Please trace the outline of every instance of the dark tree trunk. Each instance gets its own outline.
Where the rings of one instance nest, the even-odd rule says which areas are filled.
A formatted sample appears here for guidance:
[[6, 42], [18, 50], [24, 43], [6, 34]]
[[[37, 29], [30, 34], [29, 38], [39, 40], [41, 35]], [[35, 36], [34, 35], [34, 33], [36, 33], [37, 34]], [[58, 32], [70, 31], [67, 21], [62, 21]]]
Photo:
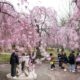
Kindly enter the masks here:
[[[41, 58], [42, 57], [40, 49], [41, 43], [41, 41], [39, 41], [38, 46], [36, 48], [37, 51], [36, 58]], [[40, 37], [41, 37], [41, 33], [39, 29], [39, 25], [35, 25], [37, 26], [37, 31]]]

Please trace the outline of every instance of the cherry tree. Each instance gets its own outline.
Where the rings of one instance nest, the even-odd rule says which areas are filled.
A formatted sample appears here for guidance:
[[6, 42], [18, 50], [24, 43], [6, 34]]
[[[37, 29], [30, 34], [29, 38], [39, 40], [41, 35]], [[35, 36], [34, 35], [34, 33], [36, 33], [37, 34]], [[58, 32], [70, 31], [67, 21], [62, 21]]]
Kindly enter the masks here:
[[[49, 8], [41, 7], [37, 6], [33, 8], [30, 13], [31, 23], [34, 27], [35, 26], [36, 29], [39, 35], [40, 39], [39, 43], [37, 47], [38, 54], [41, 52], [41, 50], [40, 52], [41, 47], [45, 49], [46, 46], [49, 46], [47, 44], [51, 42], [49, 41], [53, 38], [49, 36], [51, 36], [51, 34], [54, 34], [55, 36], [56, 32], [55, 33], [57, 26], [56, 13], [55, 11]], [[53, 30], [52, 32], [50, 31]]]
[[[39, 39], [38, 35], [34, 26], [32, 27], [33, 26], [28, 23], [26, 22], [28, 22], [27, 17], [26, 19], [24, 15], [21, 19], [20, 17], [20, 24], [17, 26], [20, 26], [16, 29], [15, 27], [15, 30], [14, 37], [12, 36], [15, 43], [15, 38], [17, 43], [17, 44], [25, 46], [29, 45], [27, 46], [32, 46], [32, 47], [36, 46], [36, 44], [39, 40]], [[18, 28], [19, 28], [19, 29], [18, 30]], [[15, 35], [16, 34], [18, 35]]]
[[56, 45], [61, 46], [65, 48], [68, 48], [74, 50], [72, 49], [76, 49], [80, 48], [80, 29], [79, 31], [80, 27], [79, 28], [80, 20], [80, 15], [79, 11], [80, 13], [79, 5], [78, 1], [80, 0], [76, 0], [76, 5], [78, 6], [75, 6], [75, 10], [74, 13], [65, 24], [64, 26], [59, 28], [56, 35], [55, 39], [56, 41]]
[[11, 29], [8, 23], [8, 19], [12, 19], [15, 18], [16, 13], [15, 12], [13, 5], [8, 2], [6, 2], [0, 1], [0, 43], [4, 45], [6, 47], [7, 42], [11, 41], [9, 40], [11, 35], [10, 31]]
[[0, 15], [1, 13], [0, 18], [0, 23], [1, 23], [0, 27], [1, 25], [0, 30], [0, 42], [1, 44], [6, 46], [7, 47], [9, 45], [15, 44], [16, 45], [27, 46], [31, 47], [32, 45], [32, 47], [36, 46], [37, 42], [39, 41], [38, 34], [35, 29], [33, 25], [33, 28], [32, 25], [29, 24], [27, 18], [27, 17], [22, 14], [16, 12], [12, 4], [8, 2], [0, 2]]
[[68, 43], [70, 48], [71, 48], [72, 45], [72, 48], [76, 49], [74, 48], [80, 48], [80, 4], [79, 6], [80, 2], [79, 0], [75, 0], [76, 5], [75, 8], [74, 13], [70, 18], [66, 25], [69, 29], [70, 30], [68, 35], [69, 35], [70, 38], [68, 39], [72, 40]]
[[[15, 9], [13, 5], [9, 2], [5, 1], [3, 2], [4, 1], [1, 2], [0, 0], [0, 44], [4, 45], [5, 47], [15, 44], [15, 45], [27, 47], [34, 48], [34, 47], [37, 48], [38, 52], [40, 52], [40, 47], [44, 47], [44, 50], [46, 46], [50, 46], [50, 47], [52, 46], [57, 47], [61, 46], [65, 48], [67, 48], [74, 49], [79, 48], [80, 44], [80, 7], [79, 2], [80, 2], [79, 0], [75, 0], [76, 5], [74, 13], [70, 18], [68, 21], [69, 22], [66, 22], [64, 26], [60, 27], [59, 27], [57, 23], [56, 16], [57, 16], [55, 11], [53, 9], [49, 8], [41, 7], [37, 6], [32, 9], [29, 13], [30, 14], [26, 13], [18, 13]], [[26, 3], [26, 5], [24, 6], [27, 10], [28, 6], [28, 1], [26, 0], [19, 0], [22, 4], [19, 3], [18, 6], [23, 5]]]

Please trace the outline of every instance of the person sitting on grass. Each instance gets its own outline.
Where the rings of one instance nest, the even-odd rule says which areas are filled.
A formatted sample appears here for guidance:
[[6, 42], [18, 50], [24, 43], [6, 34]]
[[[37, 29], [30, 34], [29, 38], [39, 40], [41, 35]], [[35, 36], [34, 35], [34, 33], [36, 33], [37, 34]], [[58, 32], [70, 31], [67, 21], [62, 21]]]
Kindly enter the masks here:
[[55, 61], [54, 57], [52, 53], [50, 53], [50, 61], [51, 69], [52, 71], [55, 67]]

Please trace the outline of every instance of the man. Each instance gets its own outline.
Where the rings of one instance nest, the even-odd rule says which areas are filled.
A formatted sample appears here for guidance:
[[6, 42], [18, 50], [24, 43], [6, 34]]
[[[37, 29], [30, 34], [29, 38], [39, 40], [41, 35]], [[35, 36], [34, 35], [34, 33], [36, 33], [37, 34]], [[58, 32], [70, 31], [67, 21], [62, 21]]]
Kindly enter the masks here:
[[11, 55], [10, 61], [11, 67], [11, 76], [14, 77], [16, 76], [16, 68], [19, 63], [19, 58], [17, 54], [18, 51], [16, 50], [17, 51], [13, 51]]
[[71, 52], [68, 57], [69, 63], [70, 72], [75, 72], [75, 57], [74, 53], [76, 52], [72, 51]]

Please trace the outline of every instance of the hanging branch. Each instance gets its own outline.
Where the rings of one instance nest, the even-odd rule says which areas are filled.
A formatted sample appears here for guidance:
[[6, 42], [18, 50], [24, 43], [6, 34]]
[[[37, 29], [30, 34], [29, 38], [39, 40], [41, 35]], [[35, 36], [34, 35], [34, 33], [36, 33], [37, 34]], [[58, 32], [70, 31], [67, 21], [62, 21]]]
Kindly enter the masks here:
[[75, 2], [77, 7], [78, 7], [79, 10], [80, 8], [80, 6], [78, 4], [78, 0], [73, 0], [73, 2]]
[[0, 0], [0, 4], [4, 4], [2, 5], [7, 4], [8, 5], [15, 11], [14, 7], [11, 3], [7, 2], [2, 2], [4, 1], [1, 2]]
[[1, 13], [5, 14], [14, 18], [14, 16], [6, 12], [1, 11], [0, 13]]
[[15, 12], [15, 10], [12, 4], [11, 4], [7, 2], [1, 2], [0, 0], [0, 13], [1, 13], [5, 14], [14, 18], [14, 16], [9, 13], [5, 11], [3, 11], [3, 8], [5, 4], [10, 6], [13, 11]]

